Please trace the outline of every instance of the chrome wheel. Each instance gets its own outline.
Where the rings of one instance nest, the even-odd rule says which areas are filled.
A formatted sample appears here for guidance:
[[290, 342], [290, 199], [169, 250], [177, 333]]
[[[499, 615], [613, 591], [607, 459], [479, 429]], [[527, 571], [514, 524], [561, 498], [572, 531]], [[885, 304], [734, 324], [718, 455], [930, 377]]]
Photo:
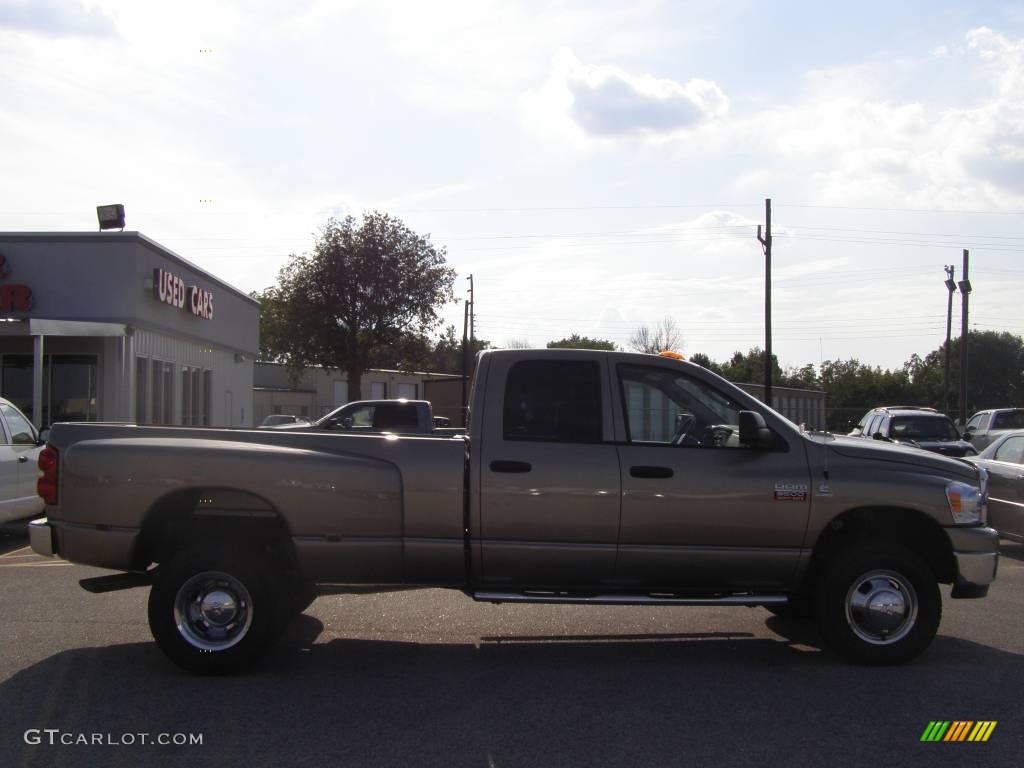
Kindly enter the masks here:
[[916, 591], [908, 579], [899, 573], [887, 570], [875, 570], [856, 578], [846, 595], [845, 608], [846, 620], [851, 630], [862, 640], [873, 645], [890, 645], [898, 642], [910, 633], [916, 623], [918, 612], [918, 599]]
[[178, 632], [191, 646], [204, 651], [223, 651], [239, 643], [247, 635], [252, 623], [252, 599], [244, 584], [229, 574], [217, 571], [208, 571], [197, 574], [186, 581], [177, 592], [174, 602], [174, 619]]

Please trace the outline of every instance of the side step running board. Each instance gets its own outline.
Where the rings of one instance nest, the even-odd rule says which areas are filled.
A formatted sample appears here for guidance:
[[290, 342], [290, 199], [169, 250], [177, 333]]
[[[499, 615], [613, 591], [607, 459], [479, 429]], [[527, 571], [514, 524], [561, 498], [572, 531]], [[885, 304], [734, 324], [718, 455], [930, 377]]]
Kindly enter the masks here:
[[91, 593], [103, 593], [151, 585], [153, 578], [153, 571], [144, 573], [136, 573], [130, 572], [82, 579], [78, 582], [82, 588]]
[[473, 599], [479, 602], [510, 603], [581, 604], [612, 605], [740, 606], [785, 605], [790, 599], [785, 595], [727, 595], [716, 597], [682, 597], [670, 594], [621, 594], [599, 595], [575, 595], [571, 593], [555, 592], [495, 592], [477, 591], [472, 594]]

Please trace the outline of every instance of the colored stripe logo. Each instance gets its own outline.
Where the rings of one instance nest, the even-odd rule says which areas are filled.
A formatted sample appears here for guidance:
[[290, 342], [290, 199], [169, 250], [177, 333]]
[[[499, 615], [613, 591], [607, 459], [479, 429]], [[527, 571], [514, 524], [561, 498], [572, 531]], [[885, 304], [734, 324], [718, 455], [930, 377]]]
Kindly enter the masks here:
[[930, 721], [920, 740], [924, 742], [936, 742], [940, 741], [955, 742], [972, 741], [977, 742], [988, 741], [998, 721]]

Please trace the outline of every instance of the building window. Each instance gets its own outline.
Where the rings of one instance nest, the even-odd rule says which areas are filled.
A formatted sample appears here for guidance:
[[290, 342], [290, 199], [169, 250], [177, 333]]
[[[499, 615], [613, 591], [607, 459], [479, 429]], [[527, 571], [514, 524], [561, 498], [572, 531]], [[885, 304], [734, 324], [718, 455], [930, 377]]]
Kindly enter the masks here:
[[387, 387], [386, 382], [373, 382], [371, 385], [371, 399], [387, 399]]
[[182, 374], [182, 425], [199, 426], [204, 425], [206, 416], [205, 397], [205, 389], [203, 379], [204, 371], [198, 368], [184, 365], [181, 370]]
[[135, 383], [136, 391], [136, 407], [135, 420], [138, 425], [147, 423], [148, 384], [149, 370], [149, 359], [142, 357], [137, 357], [136, 362], [136, 379]]
[[413, 400], [418, 399], [418, 387], [416, 383], [398, 383], [398, 397]]
[[173, 424], [173, 364], [164, 361], [153, 360], [151, 364], [151, 424]]
[[334, 406], [337, 407], [346, 404], [348, 401], [348, 385], [347, 381], [334, 381], [333, 386]]
[[[44, 426], [60, 421], [95, 421], [98, 417], [98, 365], [96, 355], [71, 355], [56, 354], [43, 356], [43, 414], [39, 423]], [[4, 355], [0, 379], [3, 395], [33, 420], [33, 355]]]
[[202, 376], [203, 398], [203, 405], [202, 409], [203, 417], [203, 424], [207, 426], [212, 424], [211, 406], [212, 400], [212, 370], [204, 370]]

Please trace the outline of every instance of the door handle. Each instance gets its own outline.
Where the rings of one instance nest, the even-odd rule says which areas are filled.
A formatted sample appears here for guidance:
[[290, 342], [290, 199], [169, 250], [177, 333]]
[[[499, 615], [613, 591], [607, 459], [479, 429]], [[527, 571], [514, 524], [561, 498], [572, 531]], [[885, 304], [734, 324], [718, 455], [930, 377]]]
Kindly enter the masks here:
[[532, 469], [531, 464], [527, 462], [506, 460], [495, 460], [490, 463], [490, 468], [492, 472], [503, 473], [529, 473]]
[[656, 466], [644, 466], [634, 466], [630, 467], [630, 476], [635, 478], [652, 479], [665, 479], [673, 477], [674, 472], [671, 468]]
[[21, 463], [25, 463], [28, 461], [28, 457], [23, 455], [19, 456], [18, 457], [18, 461]]

